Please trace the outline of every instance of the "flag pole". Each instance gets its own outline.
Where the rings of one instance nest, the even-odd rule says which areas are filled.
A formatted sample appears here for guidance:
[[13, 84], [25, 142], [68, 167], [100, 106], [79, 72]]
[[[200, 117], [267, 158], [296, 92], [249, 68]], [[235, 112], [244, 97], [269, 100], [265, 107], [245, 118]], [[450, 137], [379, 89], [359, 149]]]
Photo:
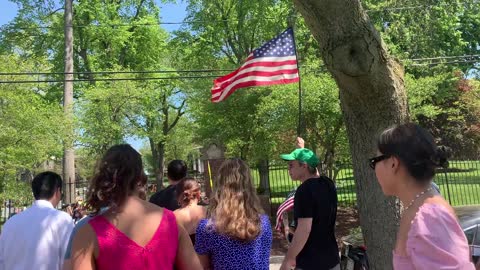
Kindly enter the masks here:
[[211, 169], [209, 161], [207, 161], [208, 171], [209, 175], [210, 185], [211, 190], [213, 190], [213, 183]]
[[292, 14], [289, 19], [289, 25], [292, 29], [292, 34], [295, 51], [298, 74], [298, 79], [299, 77], [298, 84], [299, 101], [298, 110], [298, 121], [297, 132], [297, 136], [302, 138], [305, 136], [304, 131], [302, 109], [302, 104], [303, 94], [301, 81], [300, 68], [299, 61], [298, 52], [296, 44], [295, 31], [295, 11], [293, 11]]

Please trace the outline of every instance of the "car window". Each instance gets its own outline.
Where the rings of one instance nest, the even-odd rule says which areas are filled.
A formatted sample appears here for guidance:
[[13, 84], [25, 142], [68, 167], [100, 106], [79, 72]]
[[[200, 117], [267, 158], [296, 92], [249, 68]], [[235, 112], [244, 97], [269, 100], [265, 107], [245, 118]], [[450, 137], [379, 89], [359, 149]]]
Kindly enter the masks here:
[[[469, 245], [472, 245], [477, 230], [477, 226], [473, 227], [472, 227], [464, 231]], [[480, 237], [475, 237], [479, 240], [480, 240]]]
[[474, 228], [476, 232], [473, 240], [473, 245], [475, 246], [479, 246], [480, 248], [480, 227], [477, 223], [477, 226]]

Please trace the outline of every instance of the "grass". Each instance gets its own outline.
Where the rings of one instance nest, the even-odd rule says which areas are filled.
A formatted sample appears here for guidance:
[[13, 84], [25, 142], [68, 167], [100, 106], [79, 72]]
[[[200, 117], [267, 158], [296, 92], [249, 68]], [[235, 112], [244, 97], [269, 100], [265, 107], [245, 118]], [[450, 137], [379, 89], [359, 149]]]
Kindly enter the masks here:
[[480, 161], [458, 161], [456, 162], [451, 162], [449, 172], [438, 173], [435, 178], [435, 181], [440, 188], [443, 196], [454, 206], [480, 204]]
[[[441, 171], [436, 176], [434, 180], [439, 187], [443, 196], [454, 206], [480, 204], [480, 161], [452, 161], [446, 173]], [[271, 198], [272, 204], [280, 204], [291, 190], [299, 185], [299, 181], [293, 181], [289, 178], [287, 167], [282, 168], [274, 168], [269, 171]], [[352, 206], [356, 204], [356, 199], [355, 186], [352, 168], [341, 169], [338, 175], [336, 181], [339, 204], [346, 206]], [[252, 170], [253, 181], [258, 188], [260, 178], [257, 170]]]

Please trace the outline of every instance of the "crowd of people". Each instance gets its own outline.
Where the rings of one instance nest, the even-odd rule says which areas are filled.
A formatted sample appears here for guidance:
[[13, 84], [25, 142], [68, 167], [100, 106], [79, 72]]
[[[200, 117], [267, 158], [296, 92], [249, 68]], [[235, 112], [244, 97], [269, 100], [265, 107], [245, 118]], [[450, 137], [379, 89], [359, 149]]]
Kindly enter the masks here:
[[[247, 163], [240, 159], [226, 159], [218, 170], [207, 205], [202, 202], [200, 186], [197, 181], [187, 175], [187, 165], [181, 160], [170, 161], [167, 168], [169, 187], [154, 193], [147, 202], [148, 186], [141, 155], [128, 144], [112, 146], [99, 162], [89, 187], [87, 200], [77, 207], [78, 214], [68, 214], [55, 208], [62, 200], [62, 178], [54, 172], [44, 172], [36, 175], [32, 182], [32, 190], [35, 201], [32, 206], [7, 221], [0, 235], [0, 269], [11, 270], [68, 270], [177, 269], [181, 270], [212, 269], [268, 269], [272, 237], [271, 221], [262, 208]], [[458, 223], [454, 210], [432, 186], [435, 169], [447, 163], [447, 156], [443, 148], [437, 148], [432, 136], [424, 129], [415, 124], [408, 123], [392, 127], [382, 132], [378, 139], [375, 156], [366, 162], [375, 172], [380, 186], [385, 195], [398, 197], [404, 206], [393, 254], [393, 267], [397, 270], [426, 269], [475, 269], [472, 263], [466, 238]], [[304, 141], [297, 137], [297, 149], [280, 157], [287, 162], [290, 176], [301, 183], [282, 209], [293, 209], [293, 221], [284, 232], [291, 241], [280, 270], [340, 270], [340, 261], [335, 232], [337, 209], [337, 196], [335, 182], [318, 172], [320, 161], [314, 152], [304, 147]], [[88, 208], [90, 215], [84, 214]]]

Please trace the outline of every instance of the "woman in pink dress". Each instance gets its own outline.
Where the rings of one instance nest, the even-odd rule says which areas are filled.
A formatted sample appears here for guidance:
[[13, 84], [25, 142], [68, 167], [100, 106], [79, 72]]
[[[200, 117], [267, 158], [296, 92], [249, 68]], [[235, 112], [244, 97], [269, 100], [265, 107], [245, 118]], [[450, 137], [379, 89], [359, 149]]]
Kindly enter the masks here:
[[459, 224], [455, 213], [451, 206], [433, 189], [431, 184], [437, 167], [444, 167], [448, 164], [446, 150], [435, 145], [433, 137], [424, 129], [415, 124], [409, 123], [387, 129], [380, 135], [377, 145], [378, 149], [377, 156], [369, 160], [371, 168], [375, 170], [377, 178], [385, 195], [398, 197], [402, 203], [403, 209], [400, 225], [393, 254], [393, 265], [395, 270], [411, 270], [418, 269], [439, 270], [444, 269], [473, 270], [467, 240]]
[[[115, 145], [108, 150], [99, 164], [96, 173], [90, 183], [88, 205], [98, 214], [88, 224], [80, 228], [73, 240], [73, 249], [71, 259], [73, 269], [88, 270], [92, 269], [107, 270], [144, 270], [157, 269], [170, 270], [174, 268], [181, 270], [202, 269], [199, 260], [194, 251], [193, 246], [185, 229], [177, 224], [174, 214], [170, 211], [145, 201], [144, 191], [146, 180], [140, 154], [129, 145]], [[109, 208], [106, 210], [100, 214], [100, 209]]]

